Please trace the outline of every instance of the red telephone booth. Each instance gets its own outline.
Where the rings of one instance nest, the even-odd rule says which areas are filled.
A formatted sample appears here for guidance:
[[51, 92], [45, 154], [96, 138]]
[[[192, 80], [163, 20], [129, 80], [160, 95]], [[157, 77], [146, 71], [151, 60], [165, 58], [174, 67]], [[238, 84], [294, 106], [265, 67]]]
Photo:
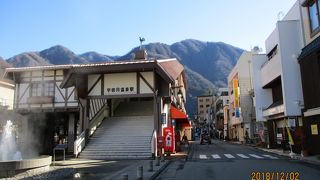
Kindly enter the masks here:
[[174, 142], [175, 144], [174, 138], [173, 127], [167, 127], [165, 128], [164, 129], [164, 143], [165, 141], [164, 146], [164, 152], [167, 153], [173, 153], [174, 151]]

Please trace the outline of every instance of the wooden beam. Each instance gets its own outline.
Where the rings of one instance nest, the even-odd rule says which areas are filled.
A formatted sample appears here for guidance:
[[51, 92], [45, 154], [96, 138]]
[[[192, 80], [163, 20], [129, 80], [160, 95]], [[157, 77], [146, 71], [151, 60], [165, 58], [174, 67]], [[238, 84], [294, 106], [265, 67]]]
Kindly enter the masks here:
[[152, 97], [155, 95], [152, 93], [149, 93], [145, 94], [130, 94], [114, 95], [110, 95], [94, 96], [88, 96], [88, 99], [97, 99], [101, 98], [110, 99], [125, 98], [135, 98], [148, 97]]
[[92, 91], [99, 81], [100, 80], [101, 80], [103, 75], [102, 73], [94, 83], [92, 86], [92, 88], [91, 86], [88, 92], [89, 95], [91, 91]]
[[[153, 92], [155, 92], [154, 89], [150, 84], [143, 76], [139, 71], [138, 74], [138, 75], [146, 84], [152, 91]], [[139, 82], [139, 84], [140, 84], [140, 83]]]

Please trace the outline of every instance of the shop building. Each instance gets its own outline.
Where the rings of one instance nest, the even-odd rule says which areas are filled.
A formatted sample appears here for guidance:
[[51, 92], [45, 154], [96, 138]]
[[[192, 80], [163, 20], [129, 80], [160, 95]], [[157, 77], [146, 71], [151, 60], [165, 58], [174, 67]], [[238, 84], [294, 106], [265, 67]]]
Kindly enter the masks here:
[[252, 79], [251, 77], [252, 73], [251, 64], [250, 64], [252, 57], [252, 53], [245, 51], [238, 59], [237, 63], [228, 76], [229, 111], [230, 123], [228, 124], [229, 128], [229, 135], [230, 139], [239, 141], [244, 142], [249, 139], [253, 139], [254, 130], [253, 126], [255, 121], [255, 114], [253, 106], [253, 100], [251, 95], [253, 87], [252, 83]]
[[310, 155], [315, 154], [320, 154], [320, 136], [319, 132], [320, 126], [320, 80], [320, 60], [319, 56], [320, 48], [320, 23], [319, 25], [320, 19], [319, 13], [320, 3], [318, 0], [314, 1], [308, 0], [300, 0], [302, 15], [302, 19], [304, 30], [305, 48], [304, 46], [298, 59], [300, 67], [301, 76], [302, 84], [302, 88], [304, 101], [297, 101], [297, 105], [303, 107], [303, 119], [304, 135], [302, 139], [303, 143], [302, 147], [304, 151]]
[[303, 98], [302, 94], [300, 70], [297, 58], [304, 43], [303, 36], [303, 30], [300, 19], [300, 6], [298, 1], [294, 5], [284, 17], [284, 18], [276, 23], [276, 27], [266, 40], [265, 42], [266, 50], [266, 59], [256, 56], [256, 59], [252, 60], [253, 64], [255, 83], [256, 110], [258, 121], [266, 121], [267, 132], [264, 133], [268, 138], [267, 146], [272, 148], [274, 147], [285, 148], [288, 144], [289, 136], [293, 136], [294, 145], [292, 146], [295, 153], [300, 153], [301, 149], [301, 137], [302, 117], [300, 104], [303, 104]]

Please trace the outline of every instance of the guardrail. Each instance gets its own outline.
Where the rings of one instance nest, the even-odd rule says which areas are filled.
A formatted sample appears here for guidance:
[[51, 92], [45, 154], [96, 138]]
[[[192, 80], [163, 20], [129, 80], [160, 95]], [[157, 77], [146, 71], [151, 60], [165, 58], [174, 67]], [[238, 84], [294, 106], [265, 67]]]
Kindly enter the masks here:
[[100, 125], [105, 117], [107, 117], [107, 113], [108, 111], [106, 107], [108, 106], [106, 105], [104, 105], [100, 110], [92, 119], [89, 124], [89, 136], [91, 136]]
[[157, 133], [155, 129], [154, 129], [152, 133], [152, 137], [150, 141], [151, 149], [151, 153], [155, 153], [156, 156], [157, 152], [156, 153], [157, 150], [157, 146], [156, 148], [157, 144], [157, 141], [156, 143], [157, 137]]
[[79, 153], [84, 149], [85, 145], [85, 131], [83, 131], [75, 141], [74, 144], [74, 153], [75, 157], [78, 157]]

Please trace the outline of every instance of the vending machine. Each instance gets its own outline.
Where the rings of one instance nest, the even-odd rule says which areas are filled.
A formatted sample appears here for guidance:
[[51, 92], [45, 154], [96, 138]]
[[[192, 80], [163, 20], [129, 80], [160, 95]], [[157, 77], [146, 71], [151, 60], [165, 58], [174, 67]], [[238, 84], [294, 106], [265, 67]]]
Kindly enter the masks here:
[[164, 129], [164, 151], [166, 154], [170, 154], [174, 152], [174, 144], [175, 144], [174, 140], [174, 136], [173, 127], [167, 127], [165, 128]]

